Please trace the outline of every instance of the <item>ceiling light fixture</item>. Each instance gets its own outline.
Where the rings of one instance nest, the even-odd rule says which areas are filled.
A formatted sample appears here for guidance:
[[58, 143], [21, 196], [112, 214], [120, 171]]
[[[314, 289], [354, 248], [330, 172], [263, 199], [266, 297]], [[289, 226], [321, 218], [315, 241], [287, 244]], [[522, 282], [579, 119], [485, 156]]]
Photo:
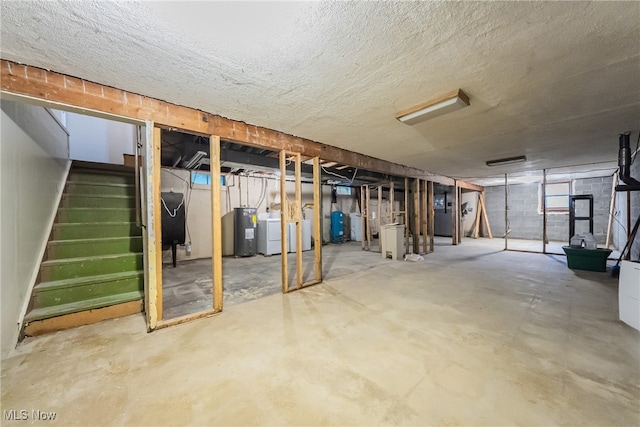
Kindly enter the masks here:
[[411, 125], [463, 108], [470, 105], [468, 96], [460, 89], [449, 92], [418, 105], [398, 113], [395, 117], [403, 123]]
[[527, 161], [525, 156], [517, 156], [515, 157], [505, 158], [501, 159], [486, 161], [486, 165], [491, 167], [494, 166], [498, 166], [517, 163], [523, 162]]
[[185, 170], [186, 169], [190, 169], [195, 167], [207, 154], [205, 151], [197, 151], [184, 165]]

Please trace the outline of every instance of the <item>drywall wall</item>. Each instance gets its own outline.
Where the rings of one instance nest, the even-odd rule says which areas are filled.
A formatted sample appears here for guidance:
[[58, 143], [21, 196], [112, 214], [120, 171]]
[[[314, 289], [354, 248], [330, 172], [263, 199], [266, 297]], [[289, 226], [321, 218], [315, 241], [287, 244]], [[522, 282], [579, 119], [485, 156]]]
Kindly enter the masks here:
[[[627, 192], [620, 192], [616, 194], [614, 216], [616, 219], [613, 224], [613, 245], [621, 251], [627, 242]], [[630, 229], [633, 229], [635, 222], [640, 214], [640, 192], [629, 192], [631, 209], [630, 224]], [[631, 256], [631, 260], [640, 260], [640, 231], [632, 243]], [[640, 161], [636, 158], [631, 167], [631, 177], [640, 180]]]
[[3, 359], [14, 346], [17, 340], [20, 322], [30, 295], [44, 250], [59, 198], [65, 182], [69, 164], [68, 155], [68, 135], [44, 108], [2, 100], [1, 105], [1, 136], [0, 153], [1, 165], [0, 174], [1, 178], [0, 249], [1, 352]]
[[66, 126], [70, 135], [69, 145], [70, 149], [70, 159], [102, 163], [124, 164], [123, 154], [134, 154], [136, 135], [136, 126], [129, 124], [73, 113], [66, 113]]
[[[187, 241], [191, 241], [191, 255], [187, 256], [184, 246], [178, 248], [178, 260], [205, 258], [211, 257], [211, 220], [209, 212], [211, 211], [211, 196], [210, 187], [194, 185], [191, 189], [190, 180], [190, 174], [189, 170], [163, 168], [161, 178], [161, 192], [175, 191], [184, 194], [187, 213]], [[221, 211], [223, 215], [236, 207], [257, 207], [259, 213], [274, 212], [280, 212], [280, 181], [274, 177], [266, 178], [249, 176], [229, 175], [226, 179], [226, 185], [222, 187]], [[331, 186], [322, 186], [323, 241], [329, 241], [330, 221], [330, 215], [332, 211], [341, 210], [346, 213], [358, 211], [358, 206], [354, 195], [350, 196], [337, 196], [337, 204], [331, 204]], [[302, 183], [302, 204], [313, 204], [313, 185], [309, 183]], [[294, 182], [287, 182], [287, 196], [289, 200], [294, 200], [295, 196]], [[311, 221], [313, 231], [313, 209], [307, 208], [302, 210], [304, 218]], [[171, 250], [163, 252], [163, 262], [171, 262]]]
[[[509, 185], [508, 190], [509, 222], [510, 238], [523, 239], [542, 240], [543, 224], [543, 216], [540, 212], [539, 187], [539, 183]], [[576, 179], [572, 181], [573, 194], [577, 195], [592, 194], [594, 198], [594, 235], [599, 245], [603, 245], [606, 240], [607, 229], [611, 196], [612, 177], [603, 177]], [[494, 236], [504, 236], [505, 230], [504, 207], [504, 185], [486, 187], [486, 202], [488, 215]], [[554, 213], [548, 212], [547, 217], [547, 237], [549, 241], [569, 242], [569, 213]], [[576, 233], [581, 234], [588, 231], [586, 223], [576, 223]]]

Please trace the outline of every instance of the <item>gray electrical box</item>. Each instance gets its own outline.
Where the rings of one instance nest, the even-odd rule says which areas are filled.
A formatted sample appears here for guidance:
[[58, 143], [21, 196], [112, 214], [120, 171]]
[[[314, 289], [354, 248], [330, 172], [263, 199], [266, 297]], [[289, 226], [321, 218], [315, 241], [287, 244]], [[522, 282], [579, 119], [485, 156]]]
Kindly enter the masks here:
[[234, 256], [242, 257], [253, 256], [256, 254], [257, 246], [257, 235], [256, 231], [257, 223], [257, 208], [234, 208]]

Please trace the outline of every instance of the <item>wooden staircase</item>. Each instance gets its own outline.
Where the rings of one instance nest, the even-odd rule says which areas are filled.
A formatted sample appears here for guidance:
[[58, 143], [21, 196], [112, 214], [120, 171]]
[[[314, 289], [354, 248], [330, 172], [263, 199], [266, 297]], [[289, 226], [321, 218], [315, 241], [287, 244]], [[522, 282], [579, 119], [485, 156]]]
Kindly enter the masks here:
[[30, 336], [95, 322], [108, 318], [117, 317], [141, 311], [144, 293], [143, 248], [141, 230], [135, 223], [135, 186], [133, 169], [118, 166], [86, 163], [73, 163], [65, 188], [30, 302], [29, 309], [24, 319], [24, 335]]

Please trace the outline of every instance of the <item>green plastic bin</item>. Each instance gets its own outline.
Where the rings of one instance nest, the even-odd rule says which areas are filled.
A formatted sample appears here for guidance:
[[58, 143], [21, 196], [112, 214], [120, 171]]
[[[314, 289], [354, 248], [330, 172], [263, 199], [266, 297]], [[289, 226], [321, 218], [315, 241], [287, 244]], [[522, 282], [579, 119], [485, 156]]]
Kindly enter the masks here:
[[612, 250], [599, 248], [595, 249], [573, 248], [569, 246], [562, 246], [563, 249], [567, 257], [568, 268], [574, 269], [603, 272], [606, 272], [606, 262], [609, 255], [611, 254]]

